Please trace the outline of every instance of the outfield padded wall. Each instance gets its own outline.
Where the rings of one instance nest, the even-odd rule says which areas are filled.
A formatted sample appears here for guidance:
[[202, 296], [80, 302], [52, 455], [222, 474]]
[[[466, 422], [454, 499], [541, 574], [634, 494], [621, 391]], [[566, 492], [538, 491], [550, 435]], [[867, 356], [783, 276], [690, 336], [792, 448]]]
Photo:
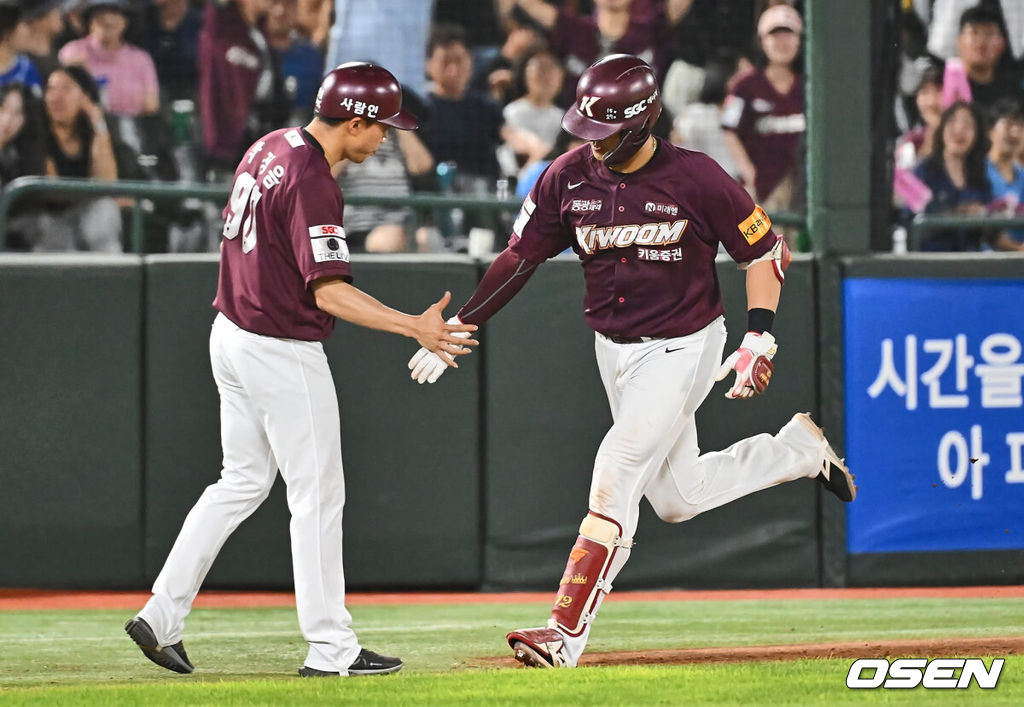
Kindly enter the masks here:
[[141, 364], [142, 271], [133, 257], [0, 255], [0, 478], [0, 586], [90, 587], [103, 588], [138, 586], [142, 583]]
[[[594, 455], [612, 421], [594, 357], [594, 336], [582, 315], [583, 277], [578, 261], [558, 259], [543, 265], [516, 299], [486, 325], [486, 496], [485, 588], [492, 589], [554, 589], [585, 513]], [[644, 500], [630, 564], [617, 580], [617, 587], [736, 587], [817, 586], [819, 579], [818, 527], [819, 487], [809, 479], [770, 489], [675, 526], [660, 521]], [[788, 271], [781, 309], [775, 328], [780, 350], [770, 394], [748, 401], [725, 400], [726, 383], [717, 384], [697, 415], [701, 449], [722, 449], [747, 436], [779, 429], [797, 411], [814, 411], [817, 392], [815, 328], [814, 263], [809, 257], [798, 256]], [[737, 347], [746, 329], [744, 274], [730, 260], [718, 264], [729, 330], [727, 351]]]

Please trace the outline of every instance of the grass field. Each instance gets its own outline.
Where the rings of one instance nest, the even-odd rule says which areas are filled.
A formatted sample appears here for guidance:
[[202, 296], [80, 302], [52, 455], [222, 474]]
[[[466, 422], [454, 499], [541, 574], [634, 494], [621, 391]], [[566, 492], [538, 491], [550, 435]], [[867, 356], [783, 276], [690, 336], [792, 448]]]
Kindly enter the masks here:
[[[374, 651], [403, 656], [407, 668], [398, 676], [303, 681], [294, 676], [306, 653], [292, 608], [197, 609], [189, 619], [185, 644], [197, 671], [191, 676], [174, 675], [146, 661], [120, 628], [131, 611], [0, 611], [0, 704], [357, 704], [361, 705], [534, 704], [556, 705], [717, 704], [949, 703], [1024, 704], [1024, 656], [1009, 656], [995, 690], [848, 690], [844, 682], [851, 659], [822, 659], [749, 663], [594, 667], [565, 671], [532, 671], [481, 666], [487, 657], [510, 655], [503, 638], [509, 628], [542, 623], [548, 604], [426, 605], [354, 606], [352, 613], [362, 643]], [[905, 599], [633, 602], [610, 602], [604, 607], [590, 644], [591, 652], [955, 637], [1024, 636], [1024, 599]]]

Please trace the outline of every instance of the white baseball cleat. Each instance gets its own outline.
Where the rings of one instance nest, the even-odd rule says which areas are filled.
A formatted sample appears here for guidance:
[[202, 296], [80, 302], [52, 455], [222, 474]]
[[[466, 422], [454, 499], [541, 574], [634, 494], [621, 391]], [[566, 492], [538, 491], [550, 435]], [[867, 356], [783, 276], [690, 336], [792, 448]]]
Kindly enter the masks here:
[[825, 438], [824, 431], [813, 421], [808, 413], [797, 413], [794, 418], [799, 420], [820, 439], [825, 442], [825, 456], [821, 472], [817, 475], [817, 480], [822, 483], [824, 487], [834, 494], [842, 501], [851, 502], [855, 499], [858, 488], [854, 483], [855, 476], [850, 473], [844, 459], [839, 457]]
[[556, 629], [544, 627], [533, 628], [516, 630], [507, 634], [508, 643], [513, 650], [515, 659], [527, 667], [543, 668], [572, 667], [567, 663], [564, 651], [565, 638]]

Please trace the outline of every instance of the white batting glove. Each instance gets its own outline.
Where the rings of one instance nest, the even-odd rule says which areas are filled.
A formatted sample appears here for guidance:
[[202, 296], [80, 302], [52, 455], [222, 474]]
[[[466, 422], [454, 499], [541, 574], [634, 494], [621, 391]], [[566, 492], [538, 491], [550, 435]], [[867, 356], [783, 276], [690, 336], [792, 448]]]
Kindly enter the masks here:
[[[412, 379], [416, 380], [419, 384], [436, 382], [449, 366], [441, 357], [422, 346], [413, 356], [408, 363]], [[453, 336], [461, 338], [469, 338], [471, 332], [453, 332]], [[456, 315], [446, 321], [450, 324], [462, 324], [461, 320]]]
[[769, 333], [760, 334], [748, 332], [744, 337], [739, 348], [722, 362], [715, 380], [722, 381], [732, 369], [736, 371], [736, 378], [730, 390], [724, 396], [730, 399], [748, 399], [763, 392], [769, 384], [773, 371], [771, 360], [777, 352], [775, 338]]

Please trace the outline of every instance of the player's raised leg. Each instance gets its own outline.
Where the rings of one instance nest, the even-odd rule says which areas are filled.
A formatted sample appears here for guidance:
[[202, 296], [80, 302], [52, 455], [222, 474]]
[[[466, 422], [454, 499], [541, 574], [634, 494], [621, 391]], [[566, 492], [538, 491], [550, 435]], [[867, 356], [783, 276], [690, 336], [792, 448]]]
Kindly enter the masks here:
[[694, 413], [709, 392], [724, 348], [725, 330], [721, 318], [703, 329], [686, 337], [633, 344], [616, 344], [599, 335], [596, 344], [598, 362], [615, 421], [603, 440], [596, 457], [589, 504], [590, 512], [581, 524], [579, 537], [569, 556], [547, 627], [514, 631], [507, 636], [516, 658], [525, 664], [540, 667], [575, 667], [585, 648], [591, 626], [605, 596], [611, 591], [613, 582], [628, 559], [639, 514], [639, 503], [649, 479], [657, 472], [681, 431], [691, 425]]
[[822, 482], [845, 501], [852, 500], [856, 492], [852, 476], [829, 445], [821, 431], [806, 413], [798, 413], [775, 435], [761, 434], [740, 441], [725, 450], [699, 454], [696, 426], [692, 423], [681, 435], [665, 463], [646, 488], [645, 495], [661, 519], [673, 523], [688, 520], [699, 514], [760, 490], [796, 479], [822, 477]]

